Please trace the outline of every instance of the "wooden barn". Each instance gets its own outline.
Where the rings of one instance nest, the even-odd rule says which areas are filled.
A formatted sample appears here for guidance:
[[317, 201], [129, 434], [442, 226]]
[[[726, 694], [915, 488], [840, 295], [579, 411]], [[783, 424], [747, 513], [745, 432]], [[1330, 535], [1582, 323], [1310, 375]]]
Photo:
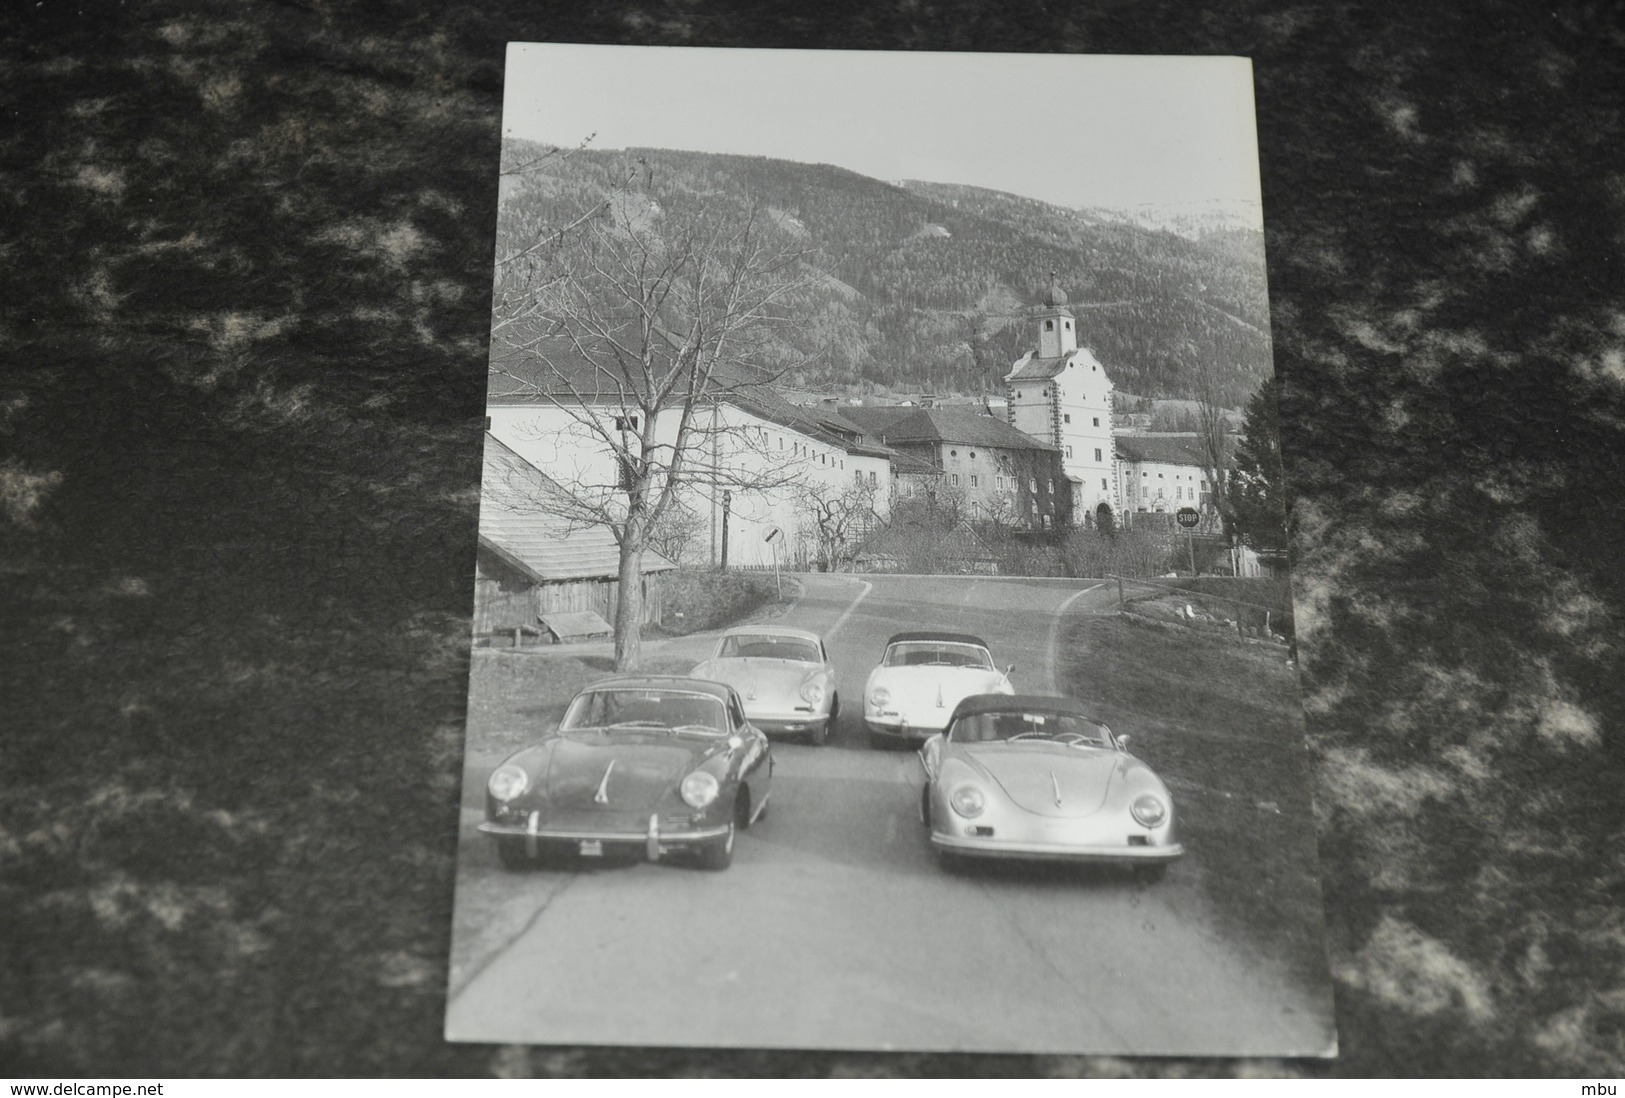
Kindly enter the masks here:
[[[618, 546], [611, 531], [603, 526], [574, 527], [557, 513], [562, 490], [551, 478], [488, 433], [485, 437], [473, 634], [478, 640], [496, 637], [546, 639], [540, 628], [543, 616], [589, 611], [612, 623], [618, 598]], [[674, 565], [650, 550], [643, 558], [643, 621], [658, 622], [660, 615], [660, 585], [648, 582], [652, 574], [674, 570]]]

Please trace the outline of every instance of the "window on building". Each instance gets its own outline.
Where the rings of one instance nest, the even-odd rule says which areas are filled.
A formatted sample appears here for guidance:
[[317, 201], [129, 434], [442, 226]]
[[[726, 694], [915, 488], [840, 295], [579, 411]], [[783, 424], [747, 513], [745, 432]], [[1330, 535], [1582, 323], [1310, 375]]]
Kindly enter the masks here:
[[1070, 460], [1074, 455], [1072, 446], [1069, 445], [1065, 447], [1065, 456]]
[[970, 487], [974, 488], [979, 486], [979, 476], [975, 474], [971, 474], [969, 479], [970, 483]]
[[959, 452], [955, 449], [950, 451], [950, 457], [957, 457]]
[[492, 417], [488, 415], [485, 418], [485, 430], [490, 431], [492, 427]]
[[1046, 320], [1044, 323], [1044, 331], [1054, 331], [1054, 324], [1053, 320]]
[[1038, 483], [1036, 478], [1030, 478], [1030, 491], [1036, 494], [1038, 490]]
[[639, 417], [635, 415], [628, 416], [616, 416], [614, 419], [616, 430], [621, 432], [636, 431], [639, 429]]
[[868, 474], [868, 482], [871, 487], [877, 486], [877, 477], [875, 471], [870, 471]]
[[1041, 515], [1041, 526], [1045, 529], [1049, 529], [1051, 524], [1051, 516], [1047, 513]]
[[1164, 479], [1164, 473], [1160, 472], [1158, 474], [1159, 479]]
[[781, 450], [785, 449], [785, 440], [781, 435], [778, 439], [779, 447]]
[[950, 474], [950, 482], [951, 486], [958, 487], [960, 478], [958, 474]]
[[1108, 483], [1106, 478], [1102, 478], [1101, 483], [1102, 490], [1106, 490], [1108, 487]]
[[1101, 448], [1095, 448], [1094, 453], [1094, 461], [1099, 462], [1103, 460]]
[[969, 457], [972, 461], [976, 459], [976, 451], [969, 451]]
[[1093, 427], [1100, 427], [1100, 422], [1099, 417], [1093, 417]]
[[855, 483], [861, 485], [863, 481], [863, 475], [861, 470], [855, 471]]
[[1063, 419], [1064, 423], [1071, 424], [1071, 414], [1064, 414]]

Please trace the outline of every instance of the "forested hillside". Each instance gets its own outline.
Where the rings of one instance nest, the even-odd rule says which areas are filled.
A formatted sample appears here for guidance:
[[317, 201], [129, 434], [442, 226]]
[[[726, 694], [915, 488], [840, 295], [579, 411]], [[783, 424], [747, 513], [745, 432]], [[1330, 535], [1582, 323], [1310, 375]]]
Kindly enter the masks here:
[[1078, 318], [1080, 339], [1107, 367], [1119, 390], [1155, 397], [1194, 397], [1198, 367], [1215, 366], [1225, 404], [1239, 407], [1271, 369], [1262, 234], [1230, 229], [1194, 240], [995, 191], [948, 184], [883, 182], [837, 167], [763, 158], [651, 149], [548, 154], [545, 146], [510, 140], [505, 148], [501, 255], [574, 220], [611, 188], [626, 188], [670, 214], [697, 206], [764, 210], [784, 246], [799, 247], [816, 280], [795, 304], [801, 320], [782, 361], [809, 361], [790, 382], [846, 390], [903, 389], [970, 393], [998, 387], [1011, 363], [1032, 347], [1026, 314], [1056, 272]]

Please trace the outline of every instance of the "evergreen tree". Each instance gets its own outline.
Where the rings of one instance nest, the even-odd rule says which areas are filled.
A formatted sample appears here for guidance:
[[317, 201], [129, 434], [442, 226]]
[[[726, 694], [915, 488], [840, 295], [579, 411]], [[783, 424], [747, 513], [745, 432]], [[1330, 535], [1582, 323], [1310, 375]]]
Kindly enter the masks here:
[[1244, 543], [1256, 550], [1285, 550], [1287, 543], [1286, 516], [1286, 489], [1280, 442], [1277, 380], [1271, 377], [1256, 390], [1245, 409], [1242, 435], [1236, 447], [1230, 496], [1234, 527]]

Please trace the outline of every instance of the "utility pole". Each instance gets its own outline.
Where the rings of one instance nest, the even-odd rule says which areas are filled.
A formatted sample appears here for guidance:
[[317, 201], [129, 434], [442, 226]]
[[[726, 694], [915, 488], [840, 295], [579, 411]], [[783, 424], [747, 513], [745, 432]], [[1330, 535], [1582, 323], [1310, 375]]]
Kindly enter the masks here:
[[721, 543], [719, 571], [726, 571], [728, 561], [729, 523], [731, 507], [731, 490], [724, 490], [722, 494]]

